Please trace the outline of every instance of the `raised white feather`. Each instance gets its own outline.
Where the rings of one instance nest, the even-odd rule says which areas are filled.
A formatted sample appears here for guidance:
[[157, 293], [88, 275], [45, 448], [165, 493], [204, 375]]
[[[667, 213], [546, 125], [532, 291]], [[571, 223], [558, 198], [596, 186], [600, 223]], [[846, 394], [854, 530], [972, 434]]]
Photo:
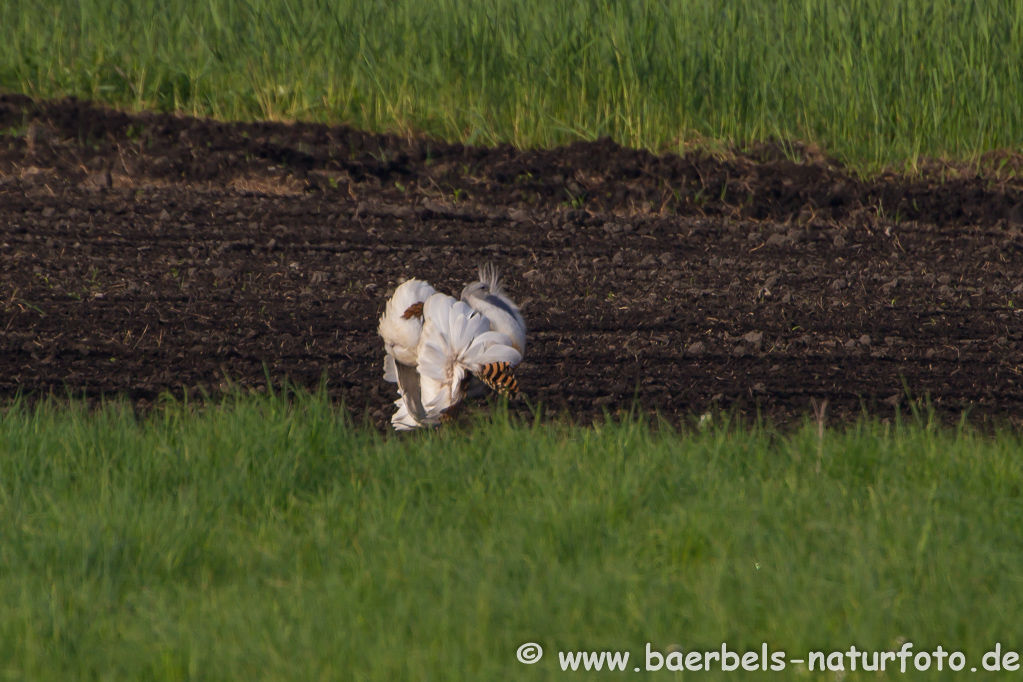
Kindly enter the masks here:
[[484, 315], [490, 322], [492, 331], [500, 332], [509, 338], [513, 347], [519, 352], [521, 358], [525, 351], [527, 329], [518, 306], [508, 297], [503, 288], [499, 270], [491, 264], [487, 263], [479, 266], [479, 281], [466, 285], [461, 294], [461, 300], [465, 302], [474, 310]]
[[418, 421], [426, 425], [439, 424], [443, 414], [463, 400], [467, 375], [480, 371], [484, 365], [504, 361], [516, 366], [521, 360], [521, 353], [513, 347], [511, 339], [505, 334], [491, 330], [492, 324], [485, 316], [475, 311], [467, 304], [444, 294], [434, 294], [424, 304], [424, 324], [418, 348], [418, 369], [420, 377], [422, 405], [426, 415]]

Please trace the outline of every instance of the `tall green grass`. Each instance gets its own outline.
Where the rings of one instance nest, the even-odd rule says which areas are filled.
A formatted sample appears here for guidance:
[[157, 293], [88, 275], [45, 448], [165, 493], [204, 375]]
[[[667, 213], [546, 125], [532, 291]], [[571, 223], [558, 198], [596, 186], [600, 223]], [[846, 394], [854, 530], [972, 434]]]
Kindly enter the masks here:
[[478, 144], [506, 141], [522, 146], [544, 146], [609, 134], [626, 145], [674, 150], [693, 144], [741, 145], [773, 136], [808, 141], [864, 169], [914, 162], [919, 154], [969, 160], [988, 150], [1023, 148], [1023, 3], [1006, 0], [783, 0], [757, 3], [740, 0], [362, 0], [51, 0], [7, 0], [0, 4], [0, 87], [45, 97], [75, 95], [136, 108], [155, 108], [230, 119], [301, 119], [350, 123], [365, 129], [421, 132]]
[[[811, 650], [892, 649], [904, 637], [919, 650], [962, 650], [972, 666], [998, 641], [1004, 649], [1020, 649], [1023, 467], [1018, 434], [985, 437], [931, 426], [866, 423], [819, 436], [812, 426], [784, 436], [763, 428], [716, 428], [678, 433], [633, 422], [589, 428], [515, 425], [500, 415], [480, 425], [398, 437], [356, 428], [326, 399], [302, 396], [291, 406], [270, 398], [199, 409], [170, 404], [142, 420], [114, 405], [92, 413], [70, 407], [17, 408], [0, 417], [0, 670], [5, 679], [228, 680], [526, 680], [559, 677], [558, 650], [628, 650], [641, 668], [645, 646], [759, 651], [762, 641], [794, 658]], [[516, 648], [529, 641], [541, 643], [547, 655], [533, 667], [516, 662]], [[699, 673], [706, 679], [744, 679], [743, 673]]]

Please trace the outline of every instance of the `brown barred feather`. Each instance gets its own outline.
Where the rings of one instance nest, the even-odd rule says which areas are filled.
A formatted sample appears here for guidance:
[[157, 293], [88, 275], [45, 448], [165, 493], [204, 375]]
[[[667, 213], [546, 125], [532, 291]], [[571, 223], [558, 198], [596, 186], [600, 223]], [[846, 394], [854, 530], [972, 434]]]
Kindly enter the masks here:
[[476, 375], [483, 383], [500, 394], [513, 398], [518, 391], [518, 384], [512, 366], [506, 362], [499, 362], [484, 365]]
[[424, 315], [423, 312], [424, 306], [424, 302], [417, 302], [407, 308], [405, 312], [403, 313], [402, 318], [407, 320], [413, 317], [423, 319]]

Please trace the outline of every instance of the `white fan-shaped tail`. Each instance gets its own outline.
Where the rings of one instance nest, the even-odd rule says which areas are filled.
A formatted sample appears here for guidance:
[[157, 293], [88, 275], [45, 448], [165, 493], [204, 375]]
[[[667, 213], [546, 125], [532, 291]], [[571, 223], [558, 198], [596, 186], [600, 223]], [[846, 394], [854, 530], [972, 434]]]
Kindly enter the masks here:
[[522, 357], [511, 345], [506, 335], [490, 331], [490, 320], [474, 311], [464, 302], [442, 294], [437, 294], [429, 299], [424, 306], [424, 326], [418, 351], [422, 402], [428, 423], [438, 423], [444, 412], [451, 409], [463, 399], [468, 376], [490, 362], [505, 362], [518, 363]]

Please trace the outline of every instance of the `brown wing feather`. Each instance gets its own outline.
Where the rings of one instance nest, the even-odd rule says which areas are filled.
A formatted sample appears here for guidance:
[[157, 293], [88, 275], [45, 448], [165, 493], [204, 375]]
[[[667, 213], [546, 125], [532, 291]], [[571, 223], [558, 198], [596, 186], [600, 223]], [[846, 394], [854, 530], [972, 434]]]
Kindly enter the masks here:
[[500, 394], [513, 398], [518, 391], [518, 384], [512, 366], [506, 362], [498, 362], [485, 365], [475, 374], [483, 383]]
[[424, 307], [424, 302], [417, 302], [408, 307], [401, 317], [407, 320], [415, 317], [423, 320], [424, 315], [423, 311]]

